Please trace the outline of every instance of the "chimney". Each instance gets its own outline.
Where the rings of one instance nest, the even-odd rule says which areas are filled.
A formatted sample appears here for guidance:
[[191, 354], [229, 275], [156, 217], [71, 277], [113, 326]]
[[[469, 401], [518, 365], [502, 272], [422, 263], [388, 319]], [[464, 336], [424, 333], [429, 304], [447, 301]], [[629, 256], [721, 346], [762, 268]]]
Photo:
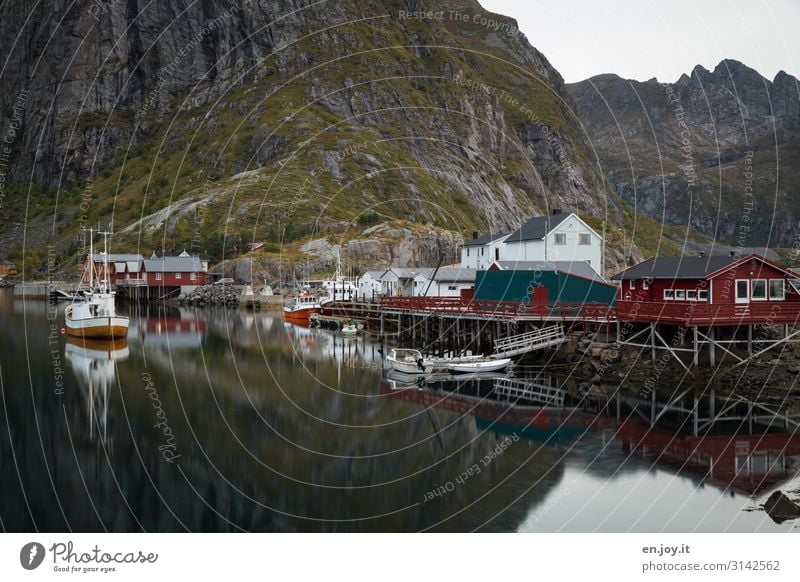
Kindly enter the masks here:
[[736, 256], [736, 252], [735, 250], [731, 250], [730, 253], [730, 257], [735, 258]]
[[562, 209], [558, 208], [553, 208], [552, 211], [552, 215], [558, 215], [562, 214]]
[[478, 238], [478, 233], [477, 231], [473, 231], [472, 234], [472, 239], [474, 240]]

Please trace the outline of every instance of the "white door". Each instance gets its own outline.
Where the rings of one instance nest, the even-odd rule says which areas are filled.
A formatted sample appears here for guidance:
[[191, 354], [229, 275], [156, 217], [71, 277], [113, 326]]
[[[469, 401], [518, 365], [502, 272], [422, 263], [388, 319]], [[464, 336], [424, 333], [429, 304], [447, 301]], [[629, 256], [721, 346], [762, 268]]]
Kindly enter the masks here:
[[735, 280], [735, 303], [749, 303], [749, 290], [750, 284], [749, 280]]

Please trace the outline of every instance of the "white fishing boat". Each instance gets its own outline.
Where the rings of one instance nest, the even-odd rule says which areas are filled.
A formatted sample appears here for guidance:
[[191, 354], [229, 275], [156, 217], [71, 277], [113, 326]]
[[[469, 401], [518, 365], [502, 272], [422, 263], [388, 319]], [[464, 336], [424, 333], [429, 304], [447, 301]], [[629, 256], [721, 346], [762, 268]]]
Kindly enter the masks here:
[[95, 289], [93, 246], [92, 239], [94, 231], [90, 229], [89, 278], [89, 285], [90, 291], [85, 294], [84, 301], [74, 302], [65, 308], [65, 325], [67, 334], [78, 337], [100, 339], [109, 339], [126, 337], [129, 325], [129, 318], [116, 314], [115, 299], [115, 293], [110, 290], [107, 244], [108, 232], [101, 232], [104, 236], [104, 254], [103, 273]]
[[337, 301], [353, 301], [357, 296], [358, 290], [357, 279], [349, 278], [345, 277], [342, 273], [341, 266], [341, 257], [337, 249], [337, 265], [336, 270], [332, 278], [321, 282], [325, 295], [320, 301], [322, 305]]
[[419, 350], [403, 348], [392, 348], [386, 358], [387, 362], [392, 370], [408, 374], [417, 374], [424, 373], [424, 362], [422, 354]]
[[511, 362], [511, 358], [497, 359], [482, 358], [480, 359], [462, 362], [456, 362], [448, 364], [448, 370], [455, 373], [469, 373], [492, 372], [497, 372], [506, 368]]

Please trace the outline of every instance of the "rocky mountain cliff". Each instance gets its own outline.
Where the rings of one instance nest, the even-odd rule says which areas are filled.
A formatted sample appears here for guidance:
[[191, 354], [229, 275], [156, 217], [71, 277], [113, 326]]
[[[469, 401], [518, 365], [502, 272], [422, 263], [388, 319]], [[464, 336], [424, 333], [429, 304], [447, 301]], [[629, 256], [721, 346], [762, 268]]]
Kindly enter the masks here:
[[576, 102], [578, 114], [615, 192], [642, 214], [671, 225], [687, 225], [717, 240], [740, 246], [792, 247], [800, 231], [800, 87], [797, 79], [781, 71], [771, 82], [740, 62], [724, 60], [711, 72], [699, 66], [673, 83], [628, 81], [615, 75], [600, 75], [566, 87]]
[[[24, 233], [25, 252], [53, 243], [62, 257], [77, 256], [83, 228], [114, 220], [116, 249], [193, 248], [226, 258], [244, 252], [248, 241], [267, 242], [263, 250], [294, 259], [292, 244], [323, 237], [334, 243], [353, 241], [378, 224], [407, 220], [461, 236], [471, 231], [514, 228], [532, 214], [566, 207], [615, 225], [635, 218], [611, 196], [576, 120], [561, 77], [508, 18], [486, 12], [473, 0], [336, 1], [256, 0], [178, 0], [167, 2], [104, 0], [47, 0], [34, 4], [12, 0], [0, 7], [0, 54], [7, 56], [1, 69], [0, 130], [10, 146], [2, 162], [0, 253], [20, 252]], [[617, 251], [608, 259], [611, 266], [623, 255]]]

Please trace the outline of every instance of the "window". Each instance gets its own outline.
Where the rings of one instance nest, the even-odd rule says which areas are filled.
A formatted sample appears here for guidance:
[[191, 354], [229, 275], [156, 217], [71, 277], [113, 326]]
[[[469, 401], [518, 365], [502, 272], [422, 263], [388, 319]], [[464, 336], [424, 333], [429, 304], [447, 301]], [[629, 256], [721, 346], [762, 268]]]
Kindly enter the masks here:
[[453, 285], [447, 287], [449, 291], [454, 291], [458, 290], [458, 287], [456, 286], [451, 286]]
[[175, 278], [177, 279], [181, 279], [181, 275], [182, 276], [180, 272], [176, 273], [175, 274]]
[[481, 255], [482, 257], [485, 253], [485, 251], [484, 253], [485, 249], [483, 246], [481, 249]]
[[586, 234], [583, 233], [579, 234], [579, 245], [586, 246], [591, 245], [591, 239], [590, 234]]
[[157, 282], [158, 281], [162, 280], [162, 273], [158, 272], [154, 274]]
[[685, 290], [675, 290], [675, 299], [678, 300], [685, 300], [686, 298], [686, 294]]
[[495, 260], [499, 260], [500, 259], [499, 254], [500, 254], [500, 250], [499, 248], [495, 248]]
[[466, 251], [467, 258], [468, 257], [470, 256], [470, 248], [467, 248]]
[[649, 290], [650, 286], [650, 281], [649, 279], [645, 279], [642, 283], [642, 289], [645, 290]]
[[197, 275], [195, 272], [191, 272], [193, 273], [190, 273], [190, 280], [192, 281], [196, 281], [197, 277]]
[[738, 303], [747, 303], [749, 300], [749, 282], [746, 280], [736, 280], [736, 294], [735, 301]]
[[755, 279], [751, 281], [751, 300], [767, 300], [767, 283], [765, 279]]
[[557, 245], [566, 245], [566, 234], [562, 233], [559, 233], [554, 235], [554, 244]]
[[636, 285], [635, 284], [635, 279], [634, 281], [633, 279], [629, 281], [629, 288], [631, 289], [635, 289]]
[[699, 290], [698, 293], [698, 300], [701, 301], [707, 302], [708, 300], [708, 290]]
[[697, 291], [695, 290], [687, 290], [686, 294], [687, 298], [687, 300], [692, 301], [696, 301], [697, 299]]
[[769, 281], [769, 298], [772, 300], [783, 300], [785, 296], [785, 292], [784, 283], [783, 279], [773, 279]]
[[671, 289], [665, 289], [663, 292], [663, 296], [664, 300], [673, 300], [674, 298], [674, 291]]

